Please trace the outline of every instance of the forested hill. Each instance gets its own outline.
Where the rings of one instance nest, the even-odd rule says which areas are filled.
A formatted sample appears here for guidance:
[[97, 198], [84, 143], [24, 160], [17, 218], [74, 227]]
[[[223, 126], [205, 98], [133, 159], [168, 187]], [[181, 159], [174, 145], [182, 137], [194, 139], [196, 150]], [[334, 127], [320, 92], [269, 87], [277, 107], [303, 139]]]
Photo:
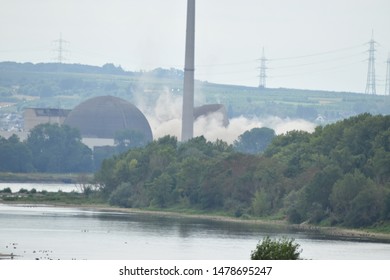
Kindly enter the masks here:
[[210, 143], [200, 136], [180, 145], [175, 137], [167, 136], [151, 143], [144, 148], [132, 149], [121, 155], [104, 161], [101, 169], [96, 175], [96, 180], [101, 184], [104, 195], [111, 204], [126, 207], [186, 208], [230, 213], [238, 217], [246, 216], [284, 218], [294, 223], [306, 222], [355, 227], [367, 226], [390, 221], [390, 116], [373, 116], [369, 114], [363, 114], [323, 127], [319, 127], [312, 133], [294, 131], [276, 137], [263, 155], [251, 155], [234, 152], [232, 147], [221, 141]]

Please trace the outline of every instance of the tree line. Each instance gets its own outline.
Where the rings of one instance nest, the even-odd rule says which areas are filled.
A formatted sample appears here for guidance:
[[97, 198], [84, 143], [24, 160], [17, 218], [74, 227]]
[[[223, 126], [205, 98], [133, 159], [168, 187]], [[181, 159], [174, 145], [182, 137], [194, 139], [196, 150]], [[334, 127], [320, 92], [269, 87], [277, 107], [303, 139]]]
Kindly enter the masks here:
[[101, 168], [95, 175], [96, 182], [101, 185], [102, 194], [110, 204], [125, 207], [147, 207], [166, 208], [171, 207], [223, 212], [240, 217], [275, 217], [284, 218], [294, 223], [307, 222], [328, 225], [341, 225], [355, 227], [368, 226], [390, 220], [390, 116], [363, 114], [323, 127], [319, 126], [313, 133], [294, 131], [274, 137], [263, 153], [249, 154], [237, 151], [234, 146], [219, 140], [213, 143], [202, 137], [194, 138], [184, 143], [179, 143], [175, 137], [167, 136], [154, 141], [142, 148], [133, 148], [126, 152], [103, 161]]
[[[114, 137], [115, 146], [110, 146], [96, 147], [92, 150], [82, 143], [79, 131], [66, 125], [48, 124], [41, 124], [32, 129], [26, 141], [20, 141], [19, 136], [13, 135], [8, 139], [0, 137], [0, 172], [27, 173], [31, 172], [54, 173], [64, 173], [71, 172], [75, 173], [88, 172], [93, 172], [99, 169], [103, 160], [111, 157], [117, 154], [123, 153], [132, 148], [139, 147], [143, 147], [148, 144], [144, 137], [141, 133], [130, 130], [125, 130], [117, 131]], [[235, 148], [239, 151], [250, 153], [257, 153], [263, 151], [268, 143], [275, 137], [275, 133], [272, 129], [266, 128], [256, 128], [246, 132], [235, 141]]]
[[80, 134], [78, 130], [65, 125], [63, 126], [56, 124], [41, 124], [31, 130], [26, 141], [20, 141], [19, 136], [13, 135], [8, 139], [0, 137], [0, 172], [28, 173], [31, 172], [56, 173], [81, 172], [92, 172], [93, 168], [93, 163], [92, 150], [82, 143]]

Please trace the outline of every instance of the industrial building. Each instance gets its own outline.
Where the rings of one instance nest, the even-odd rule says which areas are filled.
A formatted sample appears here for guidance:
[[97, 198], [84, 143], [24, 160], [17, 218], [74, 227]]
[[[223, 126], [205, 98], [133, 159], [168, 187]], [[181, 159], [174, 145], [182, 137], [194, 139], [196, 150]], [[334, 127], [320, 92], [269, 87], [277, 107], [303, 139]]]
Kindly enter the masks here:
[[135, 132], [144, 136], [145, 142], [153, 141], [153, 135], [149, 123], [144, 115], [136, 106], [125, 100], [117, 97], [109, 96], [99, 96], [87, 100], [76, 106], [73, 110], [46, 108], [26, 108], [23, 115], [24, 121], [24, 126], [22, 131], [0, 131], [1, 137], [9, 138], [12, 134], [16, 134], [22, 141], [27, 139], [29, 133], [36, 125], [48, 123], [61, 125], [64, 124], [79, 129], [82, 138], [82, 142], [92, 149], [101, 146], [113, 146], [115, 137], [117, 132], [126, 130]]
[[24, 130], [29, 131], [33, 129], [37, 125], [46, 123], [57, 124], [62, 124], [72, 110], [61, 109], [45, 108], [26, 108], [24, 112]]

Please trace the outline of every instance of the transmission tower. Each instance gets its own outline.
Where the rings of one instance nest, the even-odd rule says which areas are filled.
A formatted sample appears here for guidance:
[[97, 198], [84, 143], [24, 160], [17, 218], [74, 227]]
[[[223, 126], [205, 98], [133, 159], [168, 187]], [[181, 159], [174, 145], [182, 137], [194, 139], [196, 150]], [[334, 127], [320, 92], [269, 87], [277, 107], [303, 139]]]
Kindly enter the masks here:
[[266, 63], [267, 59], [265, 57], [264, 48], [263, 46], [262, 52], [262, 56], [260, 60], [261, 64], [260, 65], [260, 77], [259, 88], [264, 89], [266, 86], [266, 68], [267, 70]]
[[66, 61], [65, 54], [69, 51], [67, 50], [66, 50], [64, 46], [69, 43], [69, 42], [62, 39], [62, 33], [60, 33], [60, 36], [58, 40], [56, 40], [52, 41], [56, 44], [56, 48], [54, 50], [57, 54], [56, 58], [57, 62], [61, 64], [65, 59]]
[[369, 43], [370, 47], [368, 51], [369, 53], [368, 67], [367, 78], [366, 88], [365, 93], [368, 94], [376, 94], [376, 85], [375, 66], [375, 51], [376, 51], [375, 47], [376, 41], [375, 43], [373, 33], [372, 31], [372, 36], [370, 41]]
[[383, 94], [390, 96], [390, 53], [389, 53], [387, 61], [387, 69], [386, 76], [385, 93]]

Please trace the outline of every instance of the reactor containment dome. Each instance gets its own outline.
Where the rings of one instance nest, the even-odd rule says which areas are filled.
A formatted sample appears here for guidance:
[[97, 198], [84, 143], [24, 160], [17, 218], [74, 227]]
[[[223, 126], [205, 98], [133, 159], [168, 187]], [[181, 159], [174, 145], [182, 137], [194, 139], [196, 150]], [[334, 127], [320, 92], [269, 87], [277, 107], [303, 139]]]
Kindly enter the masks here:
[[117, 132], [127, 130], [133, 131], [144, 135], [146, 141], [148, 142], [153, 140], [152, 132], [149, 124], [143, 113], [135, 106], [129, 102], [123, 99], [111, 96], [100, 96], [86, 100], [73, 109], [63, 123], [79, 130], [83, 138], [95, 138], [114, 139]]

